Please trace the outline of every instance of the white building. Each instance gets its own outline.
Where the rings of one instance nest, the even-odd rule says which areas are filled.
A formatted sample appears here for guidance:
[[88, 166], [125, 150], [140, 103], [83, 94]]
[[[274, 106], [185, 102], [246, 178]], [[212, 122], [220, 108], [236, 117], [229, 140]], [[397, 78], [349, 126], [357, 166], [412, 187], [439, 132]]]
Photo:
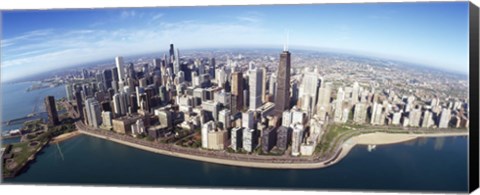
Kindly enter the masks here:
[[421, 112], [420, 108], [416, 108], [418, 109], [414, 109], [410, 111], [409, 116], [409, 126], [414, 127], [419, 127], [420, 125], [420, 121], [422, 112]]
[[101, 113], [102, 119], [102, 127], [107, 129], [111, 129], [112, 127], [112, 113], [109, 111], [102, 111], [102, 115]]
[[291, 123], [293, 124], [298, 123], [303, 125], [305, 121], [305, 113], [301, 111], [301, 110], [296, 107], [295, 107], [291, 109], [292, 120]]
[[331, 83], [324, 83], [326, 84], [322, 84], [319, 90], [319, 94], [318, 96], [316, 112], [315, 112], [320, 119], [320, 120], [324, 121], [326, 119], [326, 115], [329, 114], [330, 114], [330, 109], [331, 89]]
[[450, 109], [448, 109], [444, 108], [443, 110], [442, 108], [442, 111], [440, 115], [440, 118], [438, 123], [438, 127], [441, 128], [448, 128], [449, 126], [449, 122], [451, 118], [451, 113]]
[[353, 85], [352, 91], [351, 102], [352, 104], [356, 104], [359, 100], [359, 96], [360, 90], [359, 83], [355, 81]]
[[254, 125], [254, 112], [250, 110], [249, 111], [242, 113], [242, 127], [246, 128], [247, 129], [253, 129]]
[[251, 110], [255, 110], [261, 106], [262, 104], [262, 96], [261, 98], [262, 92], [262, 84], [263, 76], [262, 72], [260, 68], [256, 68], [252, 69], [253, 65], [251, 61], [249, 72], [248, 70], [249, 78], [249, 109]]
[[256, 131], [255, 129], [244, 128], [242, 134], [243, 132], [243, 138], [242, 142], [243, 146], [243, 149], [248, 152], [254, 152], [252, 151], [256, 148], [258, 140], [257, 138]]
[[98, 101], [92, 98], [90, 98], [85, 101], [86, 112], [87, 116], [88, 124], [93, 127], [98, 128], [102, 121], [101, 116], [100, 106]]
[[117, 56], [115, 59], [117, 69], [118, 73], [118, 77], [119, 81], [125, 82], [125, 77], [123, 57]]
[[432, 112], [428, 111], [427, 109], [424, 113], [422, 124], [421, 126], [425, 128], [428, 128], [434, 125], [434, 122], [432, 116], [433, 118]]
[[228, 109], [224, 109], [219, 112], [219, 123], [220, 121], [223, 125], [224, 130], [225, 129], [229, 129], [231, 127], [230, 116], [230, 110]]
[[292, 153], [290, 153], [294, 156], [299, 156], [300, 154], [300, 146], [302, 142], [304, 130], [304, 126], [300, 124], [294, 124], [291, 126], [293, 130], [292, 137]]
[[243, 139], [243, 128], [241, 127], [236, 127], [231, 130], [231, 140], [230, 138], [231, 143], [230, 147], [234, 150], [237, 151], [244, 146], [242, 145]]
[[137, 136], [135, 135], [146, 133], [144, 123], [142, 119], [138, 119], [135, 123], [131, 125], [131, 130], [132, 135]]
[[402, 117], [402, 111], [398, 111], [400, 112], [394, 112], [392, 118], [392, 125], [400, 125], [401, 115]]
[[202, 127], [201, 132], [202, 148], [208, 148], [208, 132], [213, 130], [216, 129], [216, 126], [214, 121], [212, 120], [203, 124]]
[[364, 124], [366, 121], [367, 111], [367, 107], [365, 103], [356, 103], [354, 109], [353, 121], [356, 123], [360, 124]]
[[282, 115], [282, 126], [289, 127], [292, 123], [292, 113], [288, 110], [287, 110], [283, 112]]
[[343, 88], [340, 87], [337, 92], [337, 97], [335, 101], [335, 109], [334, 118], [334, 122], [338, 123], [342, 122], [343, 110], [343, 102], [345, 95], [345, 91], [344, 93]]

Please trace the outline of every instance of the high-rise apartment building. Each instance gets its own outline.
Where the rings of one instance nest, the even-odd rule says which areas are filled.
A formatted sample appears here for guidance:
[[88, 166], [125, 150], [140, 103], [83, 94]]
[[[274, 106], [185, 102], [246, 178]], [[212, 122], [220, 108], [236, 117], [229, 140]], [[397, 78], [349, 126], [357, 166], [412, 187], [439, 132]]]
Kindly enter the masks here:
[[45, 98], [45, 108], [48, 114], [48, 124], [54, 126], [59, 124], [58, 114], [57, 113], [56, 104], [54, 96], [48, 96], [46, 97]]
[[99, 102], [93, 98], [90, 98], [85, 101], [85, 105], [88, 123], [89, 125], [93, 127], [98, 128], [102, 121], [101, 115], [100, 106]]

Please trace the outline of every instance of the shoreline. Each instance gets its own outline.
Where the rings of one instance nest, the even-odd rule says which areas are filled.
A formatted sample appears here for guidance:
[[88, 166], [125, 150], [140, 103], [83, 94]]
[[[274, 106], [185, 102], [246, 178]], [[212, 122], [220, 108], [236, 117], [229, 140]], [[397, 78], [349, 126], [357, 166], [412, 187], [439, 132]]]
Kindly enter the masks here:
[[79, 131], [78, 134], [83, 134], [111, 141], [146, 151], [164, 155], [187, 159], [225, 165], [255, 168], [280, 169], [312, 169], [323, 168], [334, 165], [340, 161], [357, 145], [383, 145], [401, 143], [423, 137], [439, 137], [462, 136], [469, 136], [468, 132], [443, 133], [423, 134], [405, 134], [383, 133], [379, 132], [362, 134], [351, 138], [344, 142], [336, 153], [330, 158], [320, 162], [304, 163], [283, 163], [261, 162], [255, 162], [236, 160], [225, 159], [202, 156], [182, 153], [166, 150], [151, 147], [125, 141], [103, 135], [98, 135], [98, 134], [85, 131]]
[[67, 133], [62, 134], [53, 138], [49, 141], [49, 144], [53, 144], [62, 142], [77, 136], [81, 134], [78, 130], [77, 130]]

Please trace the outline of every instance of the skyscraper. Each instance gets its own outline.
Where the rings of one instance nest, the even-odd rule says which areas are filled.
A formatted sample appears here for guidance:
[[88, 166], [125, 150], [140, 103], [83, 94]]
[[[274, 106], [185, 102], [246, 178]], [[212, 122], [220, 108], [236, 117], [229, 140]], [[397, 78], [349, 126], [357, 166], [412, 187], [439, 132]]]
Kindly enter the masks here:
[[293, 128], [292, 143], [292, 149], [291, 153], [293, 156], [297, 156], [300, 155], [300, 146], [302, 142], [304, 130], [304, 126], [300, 124], [295, 124], [291, 126]]
[[450, 109], [443, 108], [438, 121], [438, 127], [441, 128], [448, 128], [449, 126], [449, 122], [451, 118], [451, 113]]
[[276, 86], [277, 86], [275, 98], [275, 112], [278, 116], [279, 115], [285, 110], [289, 109], [290, 101], [290, 69], [291, 65], [290, 54], [286, 46], [285, 46], [283, 51], [280, 55], [280, 62], [278, 67], [277, 80]]
[[55, 101], [54, 96], [47, 96], [45, 99], [45, 107], [48, 114], [48, 124], [54, 126], [59, 124], [58, 114], [57, 113]]
[[175, 51], [177, 51], [175, 56], [174, 57], [174, 68], [173, 66], [174, 75], [177, 76], [179, 71], [180, 71], [180, 65], [179, 54], [179, 50], [177, 47], [177, 50]]
[[84, 116], [83, 109], [81, 92], [80, 91], [76, 91], [75, 94], [75, 98], [77, 106], [77, 111], [79, 114], [79, 118], [82, 119], [83, 119]]
[[253, 129], [254, 127], [254, 115], [253, 117], [254, 113], [252, 111], [249, 111], [242, 113], [242, 127], [249, 129]]
[[355, 123], [364, 124], [366, 122], [367, 110], [367, 105], [364, 103], [357, 103], [356, 105], [355, 103], [354, 111], [353, 120]]
[[172, 62], [175, 58], [173, 57], [175, 56], [174, 53], [174, 44], [171, 43], [170, 45], [169, 54], [169, 59], [171, 64]]
[[243, 105], [243, 77], [241, 72], [233, 72], [232, 74], [231, 83], [232, 87], [231, 88], [231, 92], [234, 97], [235, 95], [236, 101], [236, 103], [238, 110], [242, 110], [244, 106]]
[[269, 88], [268, 86], [269, 95], [272, 95], [274, 98], [276, 87], [276, 82], [277, 78], [276, 73], [272, 73], [269, 78]]
[[72, 85], [70, 84], [66, 84], [65, 87], [67, 99], [68, 101], [72, 101], [73, 100], [73, 96]]
[[262, 90], [261, 95], [262, 103], [266, 103], [268, 101], [266, 93], [267, 89], [267, 70], [264, 64], [261, 69], [262, 73], [262, 78], [263, 78], [261, 82], [262, 82]]
[[216, 127], [215, 122], [211, 120], [207, 122], [202, 125], [201, 134], [202, 148], [208, 148], [208, 132], [216, 129]]
[[337, 97], [335, 101], [335, 109], [334, 118], [334, 122], [340, 122], [342, 121], [343, 111], [343, 103], [345, 95], [345, 93], [342, 87], [340, 87], [337, 92]]
[[299, 89], [299, 95], [302, 99], [302, 109], [307, 112], [308, 115], [311, 116], [315, 110], [314, 106], [316, 105], [318, 99], [318, 95], [319, 89], [321, 82], [320, 76], [315, 70], [308, 68], [305, 71], [300, 88]]
[[323, 86], [319, 88], [319, 93], [317, 103], [316, 113], [319, 117], [321, 121], [324, 121], [326, 117], [326, 116], [330, 114], [330, 109], [331, 89], [331, 83], [326, 83], [321, 85]]
[[103, 84], [105, 88], [105, 90], [109, 90], [107, 89], [112, 88], [112, 82], [113, 80], [112, 75], [112, 71], [109, 69], [105, 69], [107, 70], [103, 70], [103, 76], [102, 74], [103, 78]]
[[125, 76], [123, 64], [123, 58], [119, 56], [118, 55], [115, 59], [116, 63], [116, 65], [118, 73], [118, 79], [120, 82], [124, 82], [125, 80]]
[[160, 70], [161, 68], [161, 59], [157, 58], [153, 59], [153, 62], [154, 70]]
[[87, 116], [88, 124], [93, 127], [98, 128], [102, 121], [100, 107], [99, 102], [93, 98], [90, 98], [85, 101], [86, 112]]
[[258, 68], [254, 68], [253, 66], [253, 62], [250, 62], [249, 77], [249, 106], [250, 110], [255, 110], [259, 108], [262, 104], [261, 96], [262, 92], [262, 84], [263, 76], [262, 71]]

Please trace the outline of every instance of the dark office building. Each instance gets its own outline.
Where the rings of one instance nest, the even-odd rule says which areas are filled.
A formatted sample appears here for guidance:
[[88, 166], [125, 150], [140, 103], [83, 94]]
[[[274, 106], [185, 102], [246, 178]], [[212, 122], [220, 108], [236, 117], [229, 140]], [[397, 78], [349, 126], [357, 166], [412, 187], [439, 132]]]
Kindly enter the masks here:
[[281, 115], [285, 110], [289, 109], [290, 101], [290, 70], [291, 66], [290, 59], [290, 54], [286, 48], [285, 48], [283, 52], [280, 54], [280, 61], [278, 69], [277, 78], [277, 88], [275, 96], [275, 114], [277, 115]]
[[141, 108], [143, 108], [144, 111], [146, 111], [150, 112], [149, 100], [147, 100], [147, 96], [144, 92], [144, 94], [142, 94], [139, 96], [140, 100], [140, 104], [142, 104], [138, 106]]
[[211, 78], [215, 78], [215, 74], [216, 66], [215, 58], [211, 58], [209, 69], [209, 71], [208, 72]]
[[132, 94], [131, 94], [129, 98], [131, 113], [137, 113], [138, 109], [137, 99], [136, 95]]
[[127, 67], [127, 73], [128, 77], [133, 78], [131, 79], [136, 79], [137, 77], [137, 76], [136, 72], [134, 68], [134, 64], [133, 63], [129, 63]]
[[169, 61], [171, 64], [174, 58], [174, 44], [170, 44], [169, 57]]
[[113, 80], [114, 81], [118, 82], [119, 81], [118, 74], [118, 69], [119, 68], [116, 67], [112, 68], [112, 69], [110, 73], [111, 73], [111, 76]]
[[112, 80], [113, 82], [112, 71], [109, 69], [107, 69], [103, 71], [103, 83], [106, 91], [107, 90], [110, 88], [112, 88]]
[[103, 101], [101, 104], [102, 110], [104, 111], [108, 111], [113, 112], [111, 108], [111, 106], [110, 101]]
[[47, 96], [45, 99], [45, 107], [48, 114], [48, 124], [54, 126], [59, 124], [58, 114], [57, 113], [55, 100], [54, 96]]
[[277, 144], [276, 142], [277, 148], [278, 148], [282, 150], [286, 150], [287, 149], [291, 139], [292, 134], [292, 130], [290, 128], [283, 126], [279, 126], [277, 130]]
[[262, 150], [264, 153], [268, 153], [276, 144], [277, 140], [277, 128], [275, 127], [270, 126], [270, 127], [263, 131], [262, 139], [261, 137], [262, 145]]
[[79, 114], [79, 118], [83, 120], [84, 116], [82, 101], [81, 91], [80, 93], [80, 91], [76, 91], [75, 93], [75, 97], [77, 105], [77, 111]]
[[188, 64], [184, 63], [180, 64], [180, 70], [184, 72], [184, 77], [185, 81], [192, 82], [192, 70], [193, 69], [189, 68]]
[[162, 63], [161, 59], [157, 58], [156, 58], [152, 60], [154, 61], [153, 62], [154, 70], [161, 70], [161, 67]]
[[243, 104], [244, 100], [243, 102], [244, 95], [243, 94], [244, 89], [243, 84], [243, 76], [241, 72], [233, 72], [231, 78], [231, 94], [236, 97], [237, 97], [236, 102], [237, 107], [239, 111], [243, 109], [244, 105]]
[[148, 108], [151, 108], [156, 106], [155, 102], [153, 101], [154, 93], [154, 89], [150, 87], [147, 87], [145, 90], [147, 105], [148, 103]]

